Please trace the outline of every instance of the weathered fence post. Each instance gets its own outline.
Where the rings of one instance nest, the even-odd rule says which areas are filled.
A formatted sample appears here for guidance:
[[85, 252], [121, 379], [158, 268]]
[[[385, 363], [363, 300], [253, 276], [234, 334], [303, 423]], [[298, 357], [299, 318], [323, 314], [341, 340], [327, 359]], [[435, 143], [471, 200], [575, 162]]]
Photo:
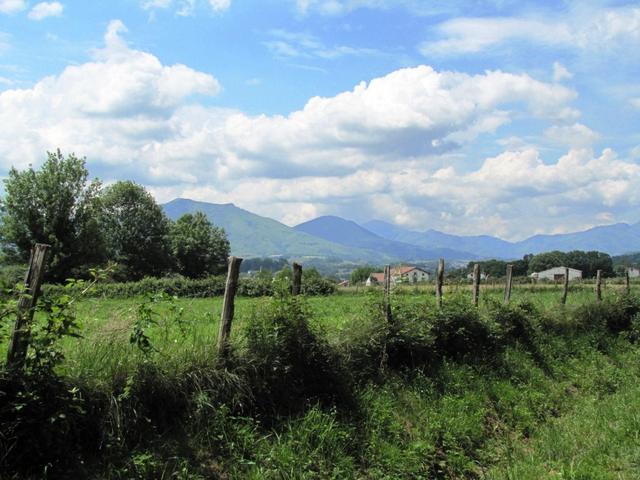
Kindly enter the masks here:
[[223, 301], [217, 348], [219, 357], [225, 357], [228, 351], [229, 339], [234, 313], [234, 304], [238, 281], [240, 266], [243, 259], [231, 255], [228, 260], [228, 272]]
[[390, 265], [386, 265], [384, 271], [384, 287], [383, 304], [385, 320], [389, 325], [392, 321], [392, 317], [390, 300], [391, 280], [391, 269]]
[[17, 316], [9, 343], [7, 354], [7, 368], [12, 369], [19, 370], [23, 368], [29, 344], [30, 330], [36, 304], [38, 298], [45, 269], [45, 262], [48, 250], [50, 246], [46, 244], [35, 244], [31, 252], [29, 267], [25, 277], [24, 285], [24, 289], [20, 296], [17, 307]]
[[510, 302], [511, 293], [513, 280], [513, 265], [509, 263], [506, 267], [506, 278], [504, 298], [504, 303], [507, 304]]
[[299, 295], [301, 293], [302, 275], [302, 267], [299, 263], [294, 262], [292, 266], [293, 270], [292, 281], [292, 295], [295, 296]]
[[625, 285], [626, 293], [628, 296], [631, 292], [630, 281], [630, 272], [628, 267], [625, 271]]
[[444, 259], [439, 259], [437, 270], [436, 281], [436, 297], [438, 308], [442, 307], [443, 289], [444, 276], [444, 272], [445, 266]]
[[473, 270], [473, 285], [472, 289], [473, 299], [473, 304], [477, 307], [479, 302], [480, 286], [480, 265], [476, 263]]
[[568, 295], [569, 285], [569, 268], [565, 267], [564, 285], [564, 289], [563, 293], [562, 302], [563, 305], [566, 304], [567, 299]]
[[595, 293], [596, 295], [596, 299], [599, 303], [602, 299], [602, 270], [597, 270], [596, 278]]

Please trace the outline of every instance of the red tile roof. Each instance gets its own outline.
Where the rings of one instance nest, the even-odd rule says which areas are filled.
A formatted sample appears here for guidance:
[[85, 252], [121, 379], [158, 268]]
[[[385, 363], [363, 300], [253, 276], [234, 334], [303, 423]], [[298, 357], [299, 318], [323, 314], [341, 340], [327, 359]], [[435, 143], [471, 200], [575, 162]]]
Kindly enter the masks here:
[[381, 283], [384, 282], [384, 273], [382, 272], [377, 272], [375, 273], [371, 273], [370, 278], [371, 278], [376, 281]]

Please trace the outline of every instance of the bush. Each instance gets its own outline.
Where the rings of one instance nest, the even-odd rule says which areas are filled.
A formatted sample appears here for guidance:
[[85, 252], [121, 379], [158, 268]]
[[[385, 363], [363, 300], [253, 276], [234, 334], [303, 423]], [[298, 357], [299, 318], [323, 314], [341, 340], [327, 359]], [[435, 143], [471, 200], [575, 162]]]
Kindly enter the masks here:
[[0, 289], [4, 291], [5, 290], [12, 289], [18, 284], [24, 282], [25, 274], [27, 272], [28, 266], [25, 264], [14, 264], [12, 265], [7, 265], [0, 267]]
[[[164, 293], [173, 296], [189, 298], [206, 298], [224, 295], [226, 276], [212, 276], [200, 279], [190, 279], [180, 276], [161, 278], [149, 277], [133, 282], [124, 282], [100, 283], [96, 284], [88, 296], [106, 298], [125, 298]], [[275, 287], [272, 281], [264, 276], [240, 278], [237, 293], [237, 295], [251, 297], [270, 296], [274, 294]], [[309, 296], [334, 294], [336, 290], [335, 284], [326, 279], [321, 277], [308, 280], [303, 280], [302, 293]], [[77, 294], [81, 291], [71, 291], [66, 287], [61, 285], [47, 284], [42, 287], [43, 297], [55, 297], [64, 293], [71, 294]]]
[[[19, 376], [0, 370], [0, 426], [0, 478], [6, 478], [3, 473], [20, 472], [35, 476], [31, 478], [45, 478], [49, 469], [59, 474], [70, 468], [77, 468], [79, 461], [88, 452], [98, 451], [99, 445], [101, 412], [94, 408], [95, 403], [87, 399], [87, 393], [53, 376]], [[21, 476], [14, 476], [10, 478], [24, 478]]]
[[307, 308], [303, 298], [286, 296], [272, 299], [253, 315], [244, 331], [247, 361], [250, 366], [255, 398], [259, 409], [274, 412], [288, 412], [297, 411], [306, 406], [308, 402], [331, 403], [340, 398], [345, 399], [344, 375], [339, 370], [337, 358], [321, 333], [309, 325], [310, 312]]
[[640, 299], [627, 295], [622, 295], [619, 297], [606, 299], [602, 302], [592, 303], [581, 306], [576, 312], [576, 319], [584, 329], [590, 330], [606, 328], [610, 333], [618, 333], [631, 330], [633, 318], [640, 312]]

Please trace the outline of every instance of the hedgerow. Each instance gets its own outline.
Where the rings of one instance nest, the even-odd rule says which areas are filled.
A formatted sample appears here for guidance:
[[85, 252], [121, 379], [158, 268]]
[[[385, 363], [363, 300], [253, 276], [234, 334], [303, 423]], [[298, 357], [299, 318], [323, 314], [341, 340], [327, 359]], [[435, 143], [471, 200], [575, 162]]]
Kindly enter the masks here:
[[[173, 296], [188, 298], [204, 298], [224, 295], [226, 276], [212, 276], [200, 279], [191, 279], [179, 276], [162, 278], [148, 277], [136, 282], [110, 283], [106, 282], [97, 284], [87, 295], [93, 297], [119, 299], [164, 293]], [[269, 296], [273, 295], [275, 289], [271, 279], [259, 278], [240, 278], [237, 294], [241, 296], [252, 297]], [[302, 292], [306, 295], [329, 295], [335, 292], [337, 288], [334, 283], [324, 278], [307, 280], [303, 278]], [[64, 285], [45, 284], [42, 288], [43, 296], [52, 298], [65, 293], [78, 294], [77, 290], [70, 290]]]

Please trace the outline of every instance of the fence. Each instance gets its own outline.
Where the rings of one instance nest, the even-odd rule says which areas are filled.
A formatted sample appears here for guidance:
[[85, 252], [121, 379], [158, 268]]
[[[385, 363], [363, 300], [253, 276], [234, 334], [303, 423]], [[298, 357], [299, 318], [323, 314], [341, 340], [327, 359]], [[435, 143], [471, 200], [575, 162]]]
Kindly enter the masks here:
[[[42, 282], [49, 245], [37, 244], [33, 248], [23, 287], [20, 291], [16, 319], [10, 338], [7, 356], [7, 366], [11, 369], [23, 369], [29, 344], [31, 325]], [[219, 357], [223, 360], [227, 355], [235, 308], [235, 297], [238, 291], [240, 266], [243, 258], [233, 256], [228, 258], [228, 270], [224, 290], [223, 305], [220, 322], [217, 348]], [[383, 304], [385, 320], [389, 323], [393, 322], [391, 304], [392, 271], [389, 264], [384, 269], [383, 292]], [[445, 263], [444, 259], [439, 259], [435, 282], [435, 294], [438, 308], [442, 307], [444, 295], [444, 283]], [[297, 296], [302, 292], [302, 264], [292, 263], [291, 294]], [[472, 277], [472, 300], [474, 305], [479, 306], [481, 277], [479, 264], [475, 264]], [[506, 268], [503, 300], [506, 305], [510, 302], [513, 285], [513, 267], [510, 263]], [[602, 271], [598, 269], [594, 289], [596, 301], [602, 302], [603, 279]], [[569, 269], [565, 268], [561, 304], [566, 304], [569, 293]], [[631, 285], [628, 269], [623, 281], [626, 294], [630, 293]]]

